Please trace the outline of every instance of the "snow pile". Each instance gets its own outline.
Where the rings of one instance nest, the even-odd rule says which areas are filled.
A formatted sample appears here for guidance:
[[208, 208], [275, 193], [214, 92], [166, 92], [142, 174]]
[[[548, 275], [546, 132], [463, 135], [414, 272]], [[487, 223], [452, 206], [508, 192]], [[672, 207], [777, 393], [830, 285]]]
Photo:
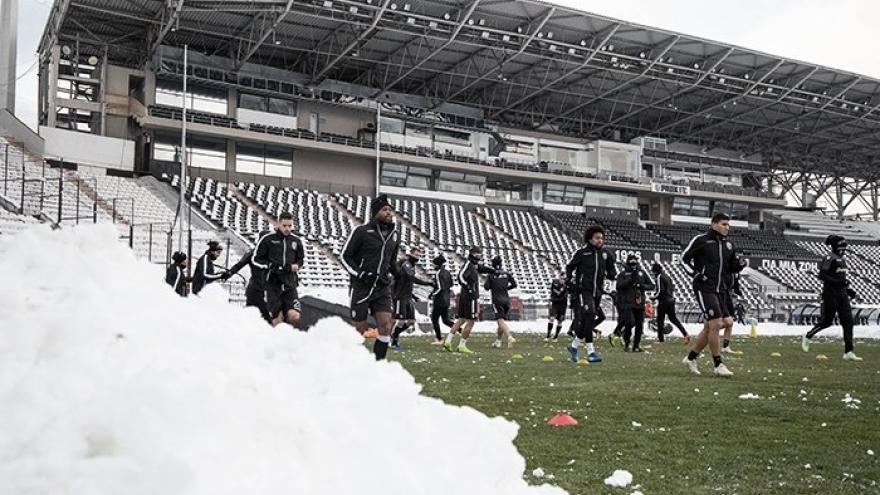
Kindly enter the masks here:
[[615, 470], [612, 475], [604, 480], [604, 484], [614, 487], [625, 487], [631, 484], [633, 480], [633, 477], [631, 473], [625, 470]]
[[0, 241], [0, 271], [4, 279], [0, 291], [0, 466], [3, 493], [28, 494], [83, 493], [136, 495], [286, 493], [330, 494], [565, 493], [556, 486], [528, 486], [522, 477], [526, 464], [512, 444], [518, 426], [500, 418], [491, 419], [470, 408], [449, 406], [421, 395], [413, 378], [395, 363], [376, 363], [355, 332], [338, 320], [326, 320], [309, 334], [268, 328], [255, 312], [208, 299], [180, 299], [163, 283], [161, 269], [135, 260], [111, 226], [90, 226], [55, 232], [40, 227]]

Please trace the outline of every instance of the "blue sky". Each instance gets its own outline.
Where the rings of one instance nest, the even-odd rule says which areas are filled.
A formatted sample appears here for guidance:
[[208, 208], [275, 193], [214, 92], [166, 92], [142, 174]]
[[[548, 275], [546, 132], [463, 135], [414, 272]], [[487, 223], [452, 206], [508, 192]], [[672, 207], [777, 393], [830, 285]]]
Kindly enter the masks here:
[[[730, 0], [726, 2], [693, 0], [557, 0], [552, 2], [602, 15], [742, 46], [781, 56], [859, 73], [880, 79], [880, 57], [877, 53], [875, 37], [876, 22], [880, 17], [880, 2], [869, 0], [838, 0], [834, 2], [815, 0]], [[20, 119], [32, 127], [36, 125], [36, 69], [32, 67], [37, 46], [51, 6], [50, 0], [19, 0], [19, 46], [17, 66], [21, 78], [18, 82], [16, 112]]]

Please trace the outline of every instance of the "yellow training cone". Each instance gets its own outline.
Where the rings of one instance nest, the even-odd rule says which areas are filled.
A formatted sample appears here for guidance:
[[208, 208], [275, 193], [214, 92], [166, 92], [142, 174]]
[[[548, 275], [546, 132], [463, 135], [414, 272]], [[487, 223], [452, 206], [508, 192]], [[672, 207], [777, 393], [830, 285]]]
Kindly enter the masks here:
[[590, 362], [585, 359], [581, 359], [576, 363], [579, 365], [588, 365], [589, 363]]
[[511, 356], [511, 359], [523, 359], [523, 356], [520, 354], [515, 354]]
[[547, 355], [543, 357], [542, 360], [543, 361], [547, 362], [554, 361], [554, 358], [551, 356]]
[[827, 360], [828, 358], [826, 355], [822, 354], [817, 354], [816, 357], [817, 360]]
[[777, 352], [773, 352], [769, 354], [771, 355], [769, 356], [774, 357], [781, 357], [781, 353]]

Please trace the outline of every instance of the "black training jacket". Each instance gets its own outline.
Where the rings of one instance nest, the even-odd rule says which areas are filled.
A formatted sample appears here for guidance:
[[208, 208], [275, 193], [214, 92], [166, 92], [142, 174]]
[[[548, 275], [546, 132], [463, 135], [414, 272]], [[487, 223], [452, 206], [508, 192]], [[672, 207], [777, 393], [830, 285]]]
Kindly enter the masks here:
[[566, 267], [566, 283], [579, 283], [580, 293], [602, 294], [605, 279], [612, 280], [616, 278], [615, 258], [614, 254], [604, 248], [596, 248], [588, 243], [575, 251]]
[[694, 279], [693, 286], [695, 290], [720, 293], [723, 289], [730, 289], [725, 282], [729, 274], [741, 271], [743, 267], [739, 264], [733, 245], [727, 238], [710, 229], [707, 233], [695, 236], [689, 243], [682, 254], [680, 261], [685, 271]]
[[489, 274], [484, 287], [491, 292], [492, 300], [493, 304], [509, 304], [509, 290], [517, 288], [517, 282], [510, 272], [502, 269], [496, 269], [494, 274]]
[[413, 292], [414, 284], [430, 286], [434, 284], [430, 281], [426, 281], [419, 278], [416, 273], [415, 266], [409, 258], [405, 258], [398, 263], [396, 275], [394, 283], [394, 289], [393, 294], [395, 300], [404, 301], [410, 301], [413, 297]]
[[222, 272], [216, 270], [214, 263], [210, 258], [209, 252], [207, 251], [198, 259], [193, 276], [192, 289], [193, 294], [198, 294], [206, 285], [220, 279]]
[[458, 282], [461, 288], [461, 294], [466, 295], [472, 298], [477, 298], [479, 295], [479, 273], [487, 274], [494, 273], [495, 270], [480, 263], [476, 263], [469, 257], [458, 272]]
[[250, 263], [264, 272], [268, 282], [277, 283], [289, 287], [296, 287], [298, 283], [298, 274], [291, 269], [291, 265], [295, 264], [302, 268], [305, 257], [305, 250], [301, 239], [293, 234], [286, 236], [277, 230], [270, 234], [260, 237], [254, 249], [254, 253]]
[[661, 303], [667, 303], [674, 302], [674, 287], [671, 278], [665, 273], [655, 274], [654, 280], [655, 292], [651, 297]]
[[359, 226], [352, 231], [342, 249], [341, 262], [350, 276], [353, 284], [358, 284], [374, 289], [378, 287], [386, 287], [393, 283], [394, 277], [397, 268], [396, 261], [399, 245], [399, 232], [395, 224], [385, 224], [381, 225], [374, 220], [366, 224]]
[[619, 307], [622, 308], [628, 307], [633, 308], [643, 308], [646, 301], [645, 295], [645, 291], [654, 289], [654, 284], [646, 273], [638, 267], [634, 270], [627, 269], [623, 271], [618, 275], [616, 285], [617, 295], [619, 299]]
[[847, 278], [848, 271], [846, 257], [832, 253], [823, 257], [819, 266], [819, 278], [823, 283], [823, 293], [832, 293], [836, 292], [841, 293], [849, 284]]
[[166, 283], [172, 286], [174, 291], [181, 296], [185, 296], [186, 284], [186, 277], [183, 268], [176, 264], [170, 264], [166, 271]]
[[441, 267], [435, 274], [433, 284], [434, 288], [431, 294], [432, 302], [437, 306], [447, 306], [450, 304], [451, 290], [453, 283], [452, 275], [445, 267]]
[[554, 279], [550, 287], [550, 300], [551, 304], [561, 304], [567, 301], [566, 293], [565, 282], [558, 279]]

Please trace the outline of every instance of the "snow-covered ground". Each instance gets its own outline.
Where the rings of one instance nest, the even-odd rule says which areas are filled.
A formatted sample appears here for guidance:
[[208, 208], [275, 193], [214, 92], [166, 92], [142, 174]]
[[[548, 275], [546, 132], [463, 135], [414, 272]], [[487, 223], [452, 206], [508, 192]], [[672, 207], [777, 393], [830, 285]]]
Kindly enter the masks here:
[[0, 370], [0, 494], [127, 494], [131, 495], [299, 493], [312, 494], [486, 494], [565, 493], [552, 485], [528, 486], [522, 476], [526, 464], [512, 443], [518, 431], [514, 423], [422, 396], [413, 378], [398, 363], [376, 363], [355, 332], [338, 320], [325, 320], [315, 332], [305, 333], [268, 328], [252, 310], [233, 307], [210, 285], [203, 298], [180, 299], [169, 290], [154, 266], [136, 260], [129, 249], [117, 241], [114, 227], [100, 224], [52, 232], [44, 225], [0, 241]]

